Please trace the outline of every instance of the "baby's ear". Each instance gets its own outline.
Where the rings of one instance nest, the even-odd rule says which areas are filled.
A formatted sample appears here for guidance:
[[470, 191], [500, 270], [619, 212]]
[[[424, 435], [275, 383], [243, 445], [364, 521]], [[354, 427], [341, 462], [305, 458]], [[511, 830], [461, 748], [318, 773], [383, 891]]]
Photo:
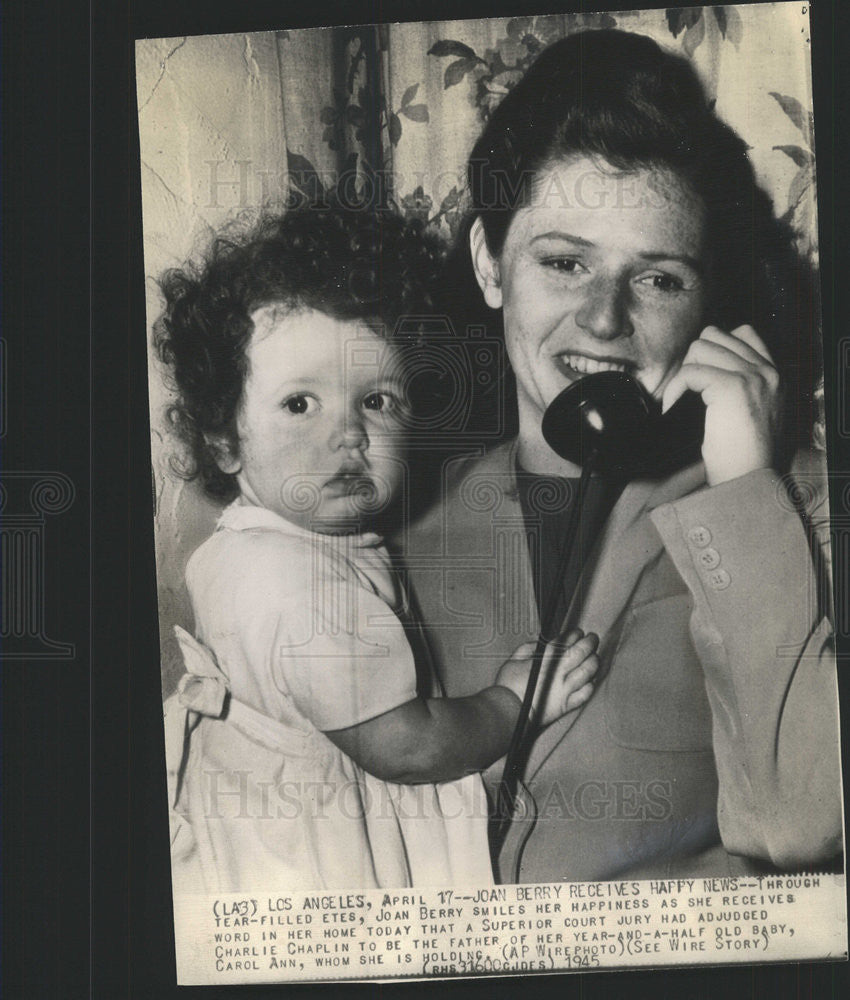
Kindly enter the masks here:
[[237, 474], [241, 469], [241, 463], [235, 443], [227, 435], [204, 435], [205, 441], [221, 471], [226, 474]]

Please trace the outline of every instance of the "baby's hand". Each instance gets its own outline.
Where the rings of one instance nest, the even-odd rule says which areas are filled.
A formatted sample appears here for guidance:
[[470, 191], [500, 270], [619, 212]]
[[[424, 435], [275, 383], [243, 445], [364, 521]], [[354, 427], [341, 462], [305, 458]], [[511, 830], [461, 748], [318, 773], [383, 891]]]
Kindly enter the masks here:
[[[574, 630], [564, 637], [548, 644], [544, 653], [542, 667], [533, 705], [538, 724], [545, 726], [587, 702], [593, 691], [592, 679], [598, 670], [599, 662], [596, 653], [599, 637], [593, 633], [584, 634], [579, 630]], [[530, 671], [535, 644], [529, 643], [518, 648], [500, 669], [495, 683], [510, 688], [522, 701]]]

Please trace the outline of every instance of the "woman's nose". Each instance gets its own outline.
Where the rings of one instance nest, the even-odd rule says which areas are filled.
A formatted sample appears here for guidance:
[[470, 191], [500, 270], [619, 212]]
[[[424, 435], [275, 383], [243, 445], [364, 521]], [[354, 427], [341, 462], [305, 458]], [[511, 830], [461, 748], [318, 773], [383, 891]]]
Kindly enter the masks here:
[[609, 340], [631, 335], [634, 331], [630, 316], [629, 290], [627, 282], [614, 277], [600, 276], [590, 283], [586, 296], [575, 316], [577, 325], [598, 339]]

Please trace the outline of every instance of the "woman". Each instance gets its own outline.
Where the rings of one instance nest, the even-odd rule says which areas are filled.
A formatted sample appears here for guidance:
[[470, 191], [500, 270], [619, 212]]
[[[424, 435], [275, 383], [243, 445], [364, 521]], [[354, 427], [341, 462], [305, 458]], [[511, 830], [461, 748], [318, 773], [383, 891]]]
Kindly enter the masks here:
[[[472, 268], [487, 306], [501, 313], [506, 351], [516, 380], [517, 439], [486, 454], [447, 462], [444, 498], [413, 527], [408, 552], [412, 583], [430, 632], [436, 666], [451, 697], [469, 694], [491, 682], [495, 668], [518, 640], [533, 639], [548, 589], [562, 586], [563, 623], [600, 634], [601, 678], [589, 703], [540, 733], [530, 753], [515, 819], [495, 861], [504, 883], [734, 873], [826, 864], [841, 850], [841, 810], [835, 677], [830, 627], [817, 603], [817, 578], [807, 531], [780, 478], [791, 466], [794, 421], [783, 420], [783, 397], [800, 407], [793, 383], [795, 346], [783, 334], [781, 266], [787, 247], [748, 163], [745, 144], [715, 116], [690, 65], [640, 36], [602, 30], [571, 36], [546, 50], [493, 114], [470, 157], [471, 223], [468, 228]], [[686, 392], [699, 394], [705, 406], [701, 461], [622, 484], [594, 480], [567, 582], [553, 579], [573, 485], [581, 470], [550, 450], [539, 429], [545, 408], [564, 387], [590, 371], [625, 370], [667, 409]]]

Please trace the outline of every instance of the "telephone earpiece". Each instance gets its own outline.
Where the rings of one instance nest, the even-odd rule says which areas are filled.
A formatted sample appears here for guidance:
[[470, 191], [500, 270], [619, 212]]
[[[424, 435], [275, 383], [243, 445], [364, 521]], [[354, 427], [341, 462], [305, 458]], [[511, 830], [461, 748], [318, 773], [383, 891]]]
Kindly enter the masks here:
[[661, 474], [698, 459], [703, 436], [705, 407], [698, 395], [688, 392], [662, 417], [659, 404], [634, 378], [621, 372], [608, 371], [587, 375], [566, 387], [547, 408], [542, 421], [542, 433], [548, 445], [560, 456], [582, 467], [591, 464], [596, 472], [627, 479], [643, 474]]

